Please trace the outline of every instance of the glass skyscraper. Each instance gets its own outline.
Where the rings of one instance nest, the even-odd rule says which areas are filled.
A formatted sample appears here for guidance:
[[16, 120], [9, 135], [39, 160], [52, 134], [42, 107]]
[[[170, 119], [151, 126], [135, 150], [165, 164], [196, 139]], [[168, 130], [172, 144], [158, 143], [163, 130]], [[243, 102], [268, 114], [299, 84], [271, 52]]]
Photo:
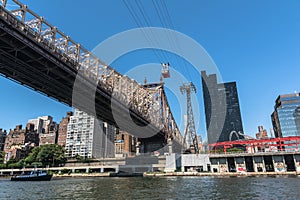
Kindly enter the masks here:
[[208, 143], [211, 144], [217, 142], [227, 141], [240, 139], [244, 139], [244, 136], [237, 134], [232, 134], [231, 139], [229, 134], [233, 131], [243, 133], [243, 129], [240, 109], [237, 89], [236, 82], [218, 83], [217, 80], [216, 74], [207, 75], [205, 71], [202, 71], [201, 74], [202, 78], [202, 82], [204, 102], [205, 108], [206, 126], [208, 138]]
[[300, 93], [295, 93], [291, 94], [279, 95], [275, 102], [274, 111], [271, 116], [275, 135], [275, 137], [297, 136], [300, 136]]

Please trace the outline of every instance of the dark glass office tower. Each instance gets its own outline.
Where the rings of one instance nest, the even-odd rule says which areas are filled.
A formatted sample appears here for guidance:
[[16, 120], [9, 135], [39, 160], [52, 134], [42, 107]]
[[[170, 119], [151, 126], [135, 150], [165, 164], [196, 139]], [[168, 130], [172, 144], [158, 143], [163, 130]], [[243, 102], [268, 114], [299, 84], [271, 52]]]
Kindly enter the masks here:
[[[203, 95], [205, 108], [206, 126], [207, 130], [208, 142], [210, 144], [217, 142], [230, 141], [230, 132], [234, 131], [243, 133], [243, 129], [240, 109], [238, 95], [237, 91], [236, 82], [218, 83], [217, 80], [216, 74], [207, 75], [205, 71], [201, 72], [202, 79]], [[232, 134], [231, 140], [244, 139], [244, 137], [238, 134]]]
[[300, 136], [300, 93], [295, 93], [291, 94], [279, 95], [275, 102], [274, 111], [271, 116], [275, 135], [275, 137], [299, 136]]

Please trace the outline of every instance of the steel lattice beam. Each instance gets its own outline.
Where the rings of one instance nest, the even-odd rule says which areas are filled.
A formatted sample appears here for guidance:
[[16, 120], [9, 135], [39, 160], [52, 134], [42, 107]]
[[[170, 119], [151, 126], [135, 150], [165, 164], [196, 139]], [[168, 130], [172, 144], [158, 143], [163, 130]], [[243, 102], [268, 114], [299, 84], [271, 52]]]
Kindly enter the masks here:
[[[93, 112], [85, 109], [82, 105], [89, 103], [95, 103], [84, 97], [89, 95], [87, 91], [96, 84], [96, 115], [101, 119], [117, 126], [111, 113], [111, 104], [114, 103], [119, 108], [120, 116], [124, 115], [129, 106], [130, 113], [135, 122], [141, 125], [146, 125], [152, 122], [150, 128], [157, 131], [158, 135], [162, 135], [163, 140], [170, 138], [180, 141], [181, 135], [169, 107], [164, 90], [163, 85], [153, 88], [148, 88], [141, 85], [135, 81], [119, 73], [73, 40], [41, 17], [16, 0], [13, 0], [17, 9], [13, 10], [9, 10], [6, 6], [6, 0], [0, 0], [0, 52], [1, 56], [0, 61], [0, 73], [32, 88], [67, 104], [74, 106], [87, 112]], [[82, 102], [75, 105], [72, 101], [72, 96], [74, 81], [79, 77], [82, 81]], [[130, 130], [131, 126], [127, 128], [130, 133], [134, 134], [134, 130]], [[123, 124], [129, 123], [125, 119]]]

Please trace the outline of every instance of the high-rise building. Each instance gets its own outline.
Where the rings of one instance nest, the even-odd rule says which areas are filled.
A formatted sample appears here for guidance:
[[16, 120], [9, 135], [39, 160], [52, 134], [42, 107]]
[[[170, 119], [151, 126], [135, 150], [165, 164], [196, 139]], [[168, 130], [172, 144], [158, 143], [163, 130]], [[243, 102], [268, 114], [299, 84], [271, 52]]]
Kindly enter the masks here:
[[268, 135], [266, 129], [263, 128], [263, 126], [258, 126], [258, 133], [256, 133], [256, 139], [267, 139], [268, 137]]
[[[101, 150], [98, 157], [105, 158], [110, 158], [115, 157], [115, 152], [114, 148], [115, 146], [114, 144], [115, 136], [117, 132], [117, 128], [105, 122], [103, 122], [99, 120], [97, 120], [99, 123], [100, 127], [102, 127], [102, 134], [100, 130], [100, 134], [98, 133], [99, 137], [100, 135], [101, 146]], [[96, 133], [93, 134], [97, 134], [97, 131]]]
[[18, 125], [15, 129], [11, 129], [5, 140], [4, 152], [5, 156], [4, 161], [5, 163], [11, 159], [13, 158], [17, 160], [24, 158], [28, 155], [30, 151], [33, 147], [38, 146], [39, 138], [37, 133], [33, 129], [33, 125], [27, 124], [26, 128], [22, 130], [22, 125]]
[[56, 144], [57, 142], [56, 143], [57, 139], [57, 131], [53, 131], [49, 133], [39, 134], [39, 146], [41, 146], [47, 144]]
[[297, 136], [300, 136], [300, 93], [295, 93], [291, 94], [279, 95], [275, 102], [274, 111], [271, 116], [275, 137]]
[[67, 130], [66, 149], [66, 157], [74, 157], [78, 155], [85, 158], [93, 158], [114, 157], [114, 139], [116, 128], [110, 125], [105, 122], [98, 120], [84, 112], [77, 109], [74, 110], [74, 116], [70, 116], [70, 119]]
[[201, 74], [202, 78], [203, 96], [204, 98], [205, 112], [208, 143], [211, 144], [217, 142], [227, 141], [232, 140], [243, 139], [243, 136], [236, 134], [231, 134], [233, 138], [229, 138], [231, 132], [234, 131], [243, 133], [242, 119], [240, 109], [237, 89], [236, 82], [218, 83], [216, 74], [207, 75], [205, 71], [202, 71]]
[[62, 118], [62, 119], [59, 125], [58, 135], [58, 139], [57, 144], [65, 147], [66, 145], [67, 134], [67, 130], [70, 119], [70, 118], [73, 114], [73, 112], [67, 112], [66, 117]]
[[34, 126], [34, 130], [36, 130], [38, 134], [39, 133], [47, 133], [49, 129], [49, 125], [50, 125], [52, 121], [52, 117], [50, 116], [41, 116], [43, 117], [39, 117], [35, 119], [32, 119], [28, 120], [28, 124], [33, 124]]
[[42, 116], [35, 119], [31, 119], [27, 121], [29, 122], [27, 123], [35, 125], [34, 126], [34, 130], [36, 130], [38, 134], [43, 133], [49, 133], [56, 125], [56, 124], [51, 116]]
[[7, 134], [6, 130], [3, 130], [1, 127], [0, 130], [0, 151], [3, 151], [4, 149], [5, 141]]
[[32, 119], [28, 120], [28, 122], [27, 127], [31, 126], [31, 129], [39, 134], [39, 144], [40, 146], [46, 144], [56, 144], [57, 142], [58, 123], [54, 122], [52, 117], [50, 116], [42, 116], [35, 119]]

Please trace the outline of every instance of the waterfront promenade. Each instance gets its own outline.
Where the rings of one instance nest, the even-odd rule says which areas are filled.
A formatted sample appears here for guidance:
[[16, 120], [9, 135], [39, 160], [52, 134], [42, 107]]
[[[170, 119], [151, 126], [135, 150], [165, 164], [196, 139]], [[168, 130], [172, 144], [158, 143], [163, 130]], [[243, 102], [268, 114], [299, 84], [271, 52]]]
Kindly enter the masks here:
[[[106, 177], [118, 173], [142, 173], [146, 176], [230, 176], [235, 176], [286, 175], [300, 175], [300, 152], [262, 152], [257, 154], [249, 153], [221, 154], [172, 154], [161, 156], [140, 156], [128, 158], [109, 158], [86, 163], [70, 162], [61, 167], [47, 167], [42, 169], [47, 170], [54, 174], [54, 177], [70, 177], [85, 176]], [[34, 169], [32, 168], [24, 168], [20, 169], [0, 169], [0, 175], [5, 176], [10, 176], [20, 174], [23, 172], [28, 173]]]

